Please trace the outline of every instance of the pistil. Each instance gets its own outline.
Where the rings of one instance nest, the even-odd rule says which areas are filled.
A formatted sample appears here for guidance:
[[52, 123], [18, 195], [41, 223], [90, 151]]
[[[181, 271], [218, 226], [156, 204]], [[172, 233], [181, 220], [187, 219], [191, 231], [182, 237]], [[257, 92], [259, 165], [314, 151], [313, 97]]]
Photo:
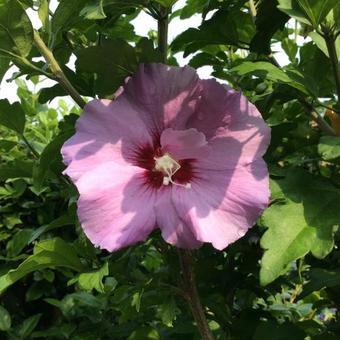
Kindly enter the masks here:
[[164, 176], [163, 179], [163, 185], [168, 186], [171, 182], [171, 184], [187, 188], [187, 189], [191, 188], [191, 184], [187, 183], [184, 185], [173, 181], [173, 177], [177, 171], [181, 168], [181, 165], [173, 158], [172, 158], [170, 154], [167, 153], [160, 157], [154, 157], [155, 163], [155, 170], [158, 171], [162, 172]]

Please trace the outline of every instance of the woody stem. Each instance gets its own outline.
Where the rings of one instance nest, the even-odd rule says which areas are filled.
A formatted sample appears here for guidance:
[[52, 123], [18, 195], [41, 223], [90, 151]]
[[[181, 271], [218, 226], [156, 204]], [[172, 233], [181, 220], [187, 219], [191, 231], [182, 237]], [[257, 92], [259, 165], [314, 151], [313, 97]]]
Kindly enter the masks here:
[[169, 22], [168, 15], [168, 9], [161, 7], [159, 13], [160, 14], [158, 20], [158, 48], [161, 54], [162, 60], [162, 61], [165, 65], [167, 61], [168, 45], [168, 26]]
[[203, 340], [214, 340], [213, 336], [209, 328], [205, 313], [200, 300], [195, 279], [194, 273], [192, 269], [191, 256], [189, 251], [185, 250], [178, 249], [178, 253], [182, 276], [183, 282], [183, 291], [185, 292], [185, 296], [197, 325], [199, 331]]

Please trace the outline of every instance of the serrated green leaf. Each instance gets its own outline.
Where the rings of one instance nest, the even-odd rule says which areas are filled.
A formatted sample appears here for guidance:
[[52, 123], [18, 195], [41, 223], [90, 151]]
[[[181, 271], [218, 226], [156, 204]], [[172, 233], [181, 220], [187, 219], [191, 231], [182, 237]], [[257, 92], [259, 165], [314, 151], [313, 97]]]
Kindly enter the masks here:
[[[125, 78], [135, 72], [138, 64], [137, 57], [134, 48], [124, 41], [119, 39], [107, 41], [100, 46], [95, 46], [80, 50], [78, 53], [78, 58], [76, 62], [77, 71], [96, 74], [95, 86], [97, 93], [103, 96], [108, 95], [112, 95], [122, 83]], [[97, 60], [94, 64], [93, 60]]]
[[290, 262], [302, 257], [310, 251], [316, 258], [324, 258], [332, 249], [334, 244], [333, 235], [340, 221], [340, 210], [337, 208], [340, 197], [340, 191], [334, 187], [322, 178], [312, 176], [301, 170], [297, 170], [289, 173], [285, 179], [277, 181], [285, 198], [285, 202], [280, 201], [268, 208], [261, 217], [261, 224], [268, 229], [261, 238], [261, 245], [265, 250], [261, 263], [260, 278], [261, 284], [265, 285], [273, 281], [282, 274], [285, 273]]
[[[248, 45], [250, 42], [255, 32], [255, 26], [249, 15], [238, 10], [230, 11], [219, 10], [214, 14], [212, 18], [202, 23], [198, 29], [194, 28], [190, 28], [179, 35], [175, 38], [171, 45], [171, 49], [175, 52], [184, 51], [184, 57], [205, 47], [211, 45], [233, 45], [240, 46], [240, 41], [244, 44]], [[225, 27], [229, 27], [226, 31]]]
[[88, 291], [92, 291], [94, 288], [97, 292], [101, 293], [105, 292], [104, 288], [103, 279], [105, 276], [109, 274], [109, 272], [108, 263], [106, 262], [101, 268], [95, 271], [87, 273], [82, 273], [79, 275], [78, 282], [81, 288]]
[[299, 90], [304, 93], [308, 93], [305, 88], [304, 85], [298, 82], [292, 77], [294, 73], [288, 74], [279, 68], [272, 64], [268, 62], [254, 62], [246, 61], [231, 69], [232, 72], [236, 72], [237, 74], [242, 75], [253, 74], [273, 81], [278, 82], [284, 83], [290, 86]]
[[178, 309], [175, 302], [173, 298], [171, 298], [164, 302], [160, 307], [159, 313], [158, 314], [161, 318], [163, 323], [168, 327], [172, 327], [173, 325], [173, 323], [176, 318], [177, 311]]
[[2, 99], [4, 100], [0, 100], [0, 125], [2, 125], [20, 134], [23, 134], [25, 126], [25, 114], [20, 104], [17, 102], [10, 104], [7, 99]]
[[7, 55], [6, 51], [14, 52], [17, 55], [25, 57], [30, 53], [33, 43], [33, 28], [27, 15], [20, 3], [16, 0], [0, 0], [0, 54], [4, 53]]
[[338, 0], [321, 0], [323, 1], [317, 0], [297, 0], [298, 3], [303, 10], [306, 15], [309, 19], [309, 20], [315, 28], [317, 28], [319, 24], [320, 24], [330, 11], [338, 2]]
[[0, 293], [4, 292], [8, 287], [28, 274], [37, 270], [48, 268], [65, 267], [77, 271], [82, 271], [83, 267], [72, 245], [67, 243], [59, 238], [53, 238], [55, 239], [45, 240], [38, 243], [34, 246], [33, 254], [24, 261], [15, 269], [13, 269], [4, 275], [0, 276]]
[[187, 0], [186, 3], [186, 4], [181, 10], [180, 18], [182, 19], [186, 19], [197, 13], [201, 13], [204, 8], [209, 4], [210, 0]]
[[303, 23], [312, 25], [315, 29], [324, 20], [327, 15], [331, 10], [338, 2], [338, 0], [283, 0], [278, 0], [279, 4], [278, 8], [285, 13]]
[[11, 317], [7, 310], [3, 307], [0, 304], [0, 330], [3, 331], [8, 331], [11, 327]]

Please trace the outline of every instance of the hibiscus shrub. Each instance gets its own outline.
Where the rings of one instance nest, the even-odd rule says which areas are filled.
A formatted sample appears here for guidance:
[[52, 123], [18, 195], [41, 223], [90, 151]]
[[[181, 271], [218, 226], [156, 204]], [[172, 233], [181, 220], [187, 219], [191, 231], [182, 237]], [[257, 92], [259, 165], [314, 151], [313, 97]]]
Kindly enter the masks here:
[[[0, 101], [0, 339], [199, 339], [203, 336], [193, 302], [195, 295], [188, 294], [186, 283], [195, 278], [198, 294], [213, 338], [243, 340], [337, 340], [340, 333], [339, 306], [340, 267], [339, 240], [340, 202], [340, 5], [338, 0], [111, 0], [0, 0], [0, 79], [16, 83], [19, 102]], [[189, 28], [166, 44], [166, 28], [198, 14], [202, 21], [198, 28]], [[142, 12], [159, 27], [158, 32], [150, 31], [148, 37], [137, 36], [132, 22]], [[213, 80], [199, 80], [195, 70], [210, 65]], [[35, 15], [42, 23], [34, 30], [31, 20]], [[53, 87], [45, 87], [45, 78], [55, 80]], [[177, 67], [183, 54], [188, 66]], [[0, 89], [1, 98], [7, 98], [4, 84]], [[176, 246], [187, 248], [184, 257]], [[193, 267], [186, 273], [188, 263]]]

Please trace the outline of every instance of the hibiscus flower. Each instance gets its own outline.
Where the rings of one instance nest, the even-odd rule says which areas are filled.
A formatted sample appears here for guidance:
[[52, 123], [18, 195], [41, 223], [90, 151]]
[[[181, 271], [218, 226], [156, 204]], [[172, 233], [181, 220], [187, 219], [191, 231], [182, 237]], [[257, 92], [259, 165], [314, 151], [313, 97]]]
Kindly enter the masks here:
[[65, 172], [75, 184], [79, 192], [78, 214], [83, 230], [93, 244], [109, 251], [114, 251], [146, 239], [154, 229], [159, 228], [165, 241], [182, 248], [197, 248], [204, 242], [208, 242], [218, 249], [222, 249], [245, 234], [268, 204], [269, 197], [268, 172], [262, 157], [269, 143], [270, 131], [258, 111], [243, 95], [212, 79], [204, 80], [199, 79], [194, 69], [187, 67], [172, 67], [161, 64], [140, 65], [138, 70], [119, 91], [115, 100], [94, 100], [88, 103], [76, 124], [76, 133], [62, 146], [62, 154], [67, 167]]

